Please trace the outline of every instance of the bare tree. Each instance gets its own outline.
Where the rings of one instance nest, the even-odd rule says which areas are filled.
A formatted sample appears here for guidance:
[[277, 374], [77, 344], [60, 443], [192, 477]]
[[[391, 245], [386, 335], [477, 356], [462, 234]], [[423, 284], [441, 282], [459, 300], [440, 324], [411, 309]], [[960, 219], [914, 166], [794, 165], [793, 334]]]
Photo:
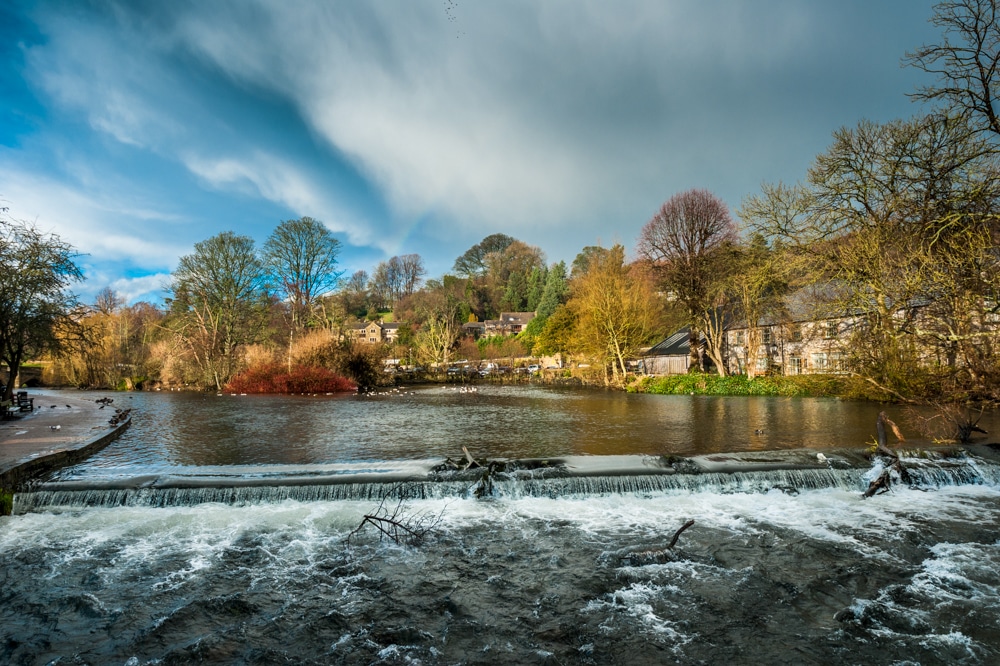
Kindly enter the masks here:
[[292, 316], [293, 328], [299, 328], [307, 324], [317, 299], [333, 290], [344, 272], [337, 270], [337, 258], [341, 249], [341, 244], [322, 223], [309, 217], [283, 221], [274, 231], [263, 246], [263, 256], [265, 264], [279, 287], [288, 297]]
[[220, 391], [237, 369], [237, 351], [241, 346], [255, 341], [266, 325], [267, 300], [266, 279], [264, 268], [255, 251], [253, 239], [230, 232], [224, 232], [207, 240], [195, 244], [195, 252], [180, 259], [171, 289], [174, 295], [173, 310], [180, 325], [180, 335], [207, 379]]
[[400, 274], [400, 291], [397, 298], [403, 298], [413, 294], [419, 286], [426, 272], [422, 259], [419, 254], [406, 254], [398, 257], [394, 257], [398, 263], [398, 270]]
[[[691, 327], [690, 347], [692, 364], [704, 369], [699, 342], [701, 334], [710, 335], [716, 327], [720, 302], [720, 288], [724, 283], [729, 248], [736, 241], [736, 229], [727, 207], [722, 201], [706, 190], [692, 189], [671, 197], [642, 229], [638, 245], [639, 254], [654, 266], [668, 295], [682, 305], [686, 311]], [[724, 375], [726, 371], [724, 364], [717, 362], [717, 371]]]
[[904, 62], [935, 76], [937, 80], [934, 84], [920, 87], [911, 97], [917, 100], [941, 102], [949, 114], [958, 113], [977, 128], [1000, 136], [1000, 119], [997, 115], [997, 94], [1000, 89], [1000, 24], [995, 0], [950, 0], [936, 4], [932, 23], [943, 30], [942, 43], [922, 46], [907, 56]]

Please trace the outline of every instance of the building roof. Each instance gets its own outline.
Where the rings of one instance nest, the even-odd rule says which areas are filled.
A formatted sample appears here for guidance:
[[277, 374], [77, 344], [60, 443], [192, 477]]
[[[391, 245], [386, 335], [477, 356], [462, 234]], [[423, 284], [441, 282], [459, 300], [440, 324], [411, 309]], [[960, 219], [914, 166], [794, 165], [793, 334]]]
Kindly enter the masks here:
[[505, 325], [516, 324], [526, 324], [532, 320], [536, 316], [535, 312], [501, 312], [499, 319], [500, 323]]
[[[690, 332], [690, 327], [684, 327], [649, 349], [643, 356], [688, 356], [690, 353], [690, 346], [689, 342]], [[704, 345], [704, 336], [701, 336], [701, 341]]]

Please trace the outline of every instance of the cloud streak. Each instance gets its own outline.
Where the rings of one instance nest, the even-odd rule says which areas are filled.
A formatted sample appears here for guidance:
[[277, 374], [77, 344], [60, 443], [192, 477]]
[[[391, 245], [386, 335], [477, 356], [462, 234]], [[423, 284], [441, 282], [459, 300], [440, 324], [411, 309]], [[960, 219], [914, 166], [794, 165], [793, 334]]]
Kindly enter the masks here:
[[[153, 273], [163, 270], [196, 241], [230, 228], [263, 240], [280, 217], [309, 215], [322, 220], [366, 258], [407, 250], [424, 253], [434, 273], [488, 233], [503, 231], [543, 247], [552, 259], [568, 258], [598, 238], [630, 242], [661, 201], [690, 186], [712, 189], [734, 207], [764, 181], [796, 180], [836, 128], [864, 117], [881, 120], [914, 112], [904, 96], [915, 79], [897, 66], [904, 51], [928, 39], [924, 21], [931, 8], [901, 0], [875, 5], [855, 0], [835, 4], [710, 2], [645, 0], [463, 3], [445, 12], [438, 2], [364, 3], [342, 0], [289, 4], [275, 0], [218, 0], [211, 2], [110, 2], [81, 7], [43, 0], [29, 11], [44, 38], [26, 45], [26, 78], [54, 116], [33, 141], [0, 157], [0, 174], [15, 174], [19, 158], [29, 150], [44, 150], [5, 195], [68, 220], [72, 232], [103, 259], [128, 258]], [[117, 228], [96, 238], [93, 217], [107, 209]], [[113, 201], [130, 183], [149, 196], [143, 201]], [[43, 185], [79, 207], [44, 200]]]

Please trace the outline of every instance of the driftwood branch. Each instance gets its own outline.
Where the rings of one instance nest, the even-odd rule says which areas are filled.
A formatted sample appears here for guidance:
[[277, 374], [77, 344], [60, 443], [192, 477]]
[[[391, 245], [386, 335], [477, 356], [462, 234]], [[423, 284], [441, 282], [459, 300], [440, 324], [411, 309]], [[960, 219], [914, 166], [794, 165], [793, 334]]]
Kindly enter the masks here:
[[667, 549], [673, 549], [677, 542], [679, 537], [685, 530], [694, 525], [695, 522], [692, 518], [683, 524], [674, 534], [670, 542], [667, 547]]
[[876, 423], [877, 441], [875, 454], [884, 458], [889, 463], [881, 474], [870, 483], [863, 496], [867, 498], [887, 492], [891, 489], [892, 479], [890, 469], [895, 470], [898, 474], [901, 481], [907, 484], [911, 483], [911, 477], [901, 461], [897, 452], [888, 447], [886, 427], [890, 429], [899, 442], [906, 441], [896, 424], [883, 411], [878, 414]]
[[468, 450], [466, 446], [462, 446], [462, 450], [464, 454], [467, 461], [467, 466], [466, 464], [465, 469], [472, 469], [479, 468], [481, 465], [476, 461]]
[[622, 558], [624, 562], [634, 566], [639, 566], [647, 564], [662, 563], [675, 560], [677, 558], [673, 550], [681, 534], [696, 523], [692, 518], [691, 520], [686, 521], [674, 534], [667, 547], [659, 550], [650, 550], [634, 552], [619, 552], [618, 556]]
[[[435, 515], [427, 513], [409, 513], [405, 505], [407, 497], [407, 487], [400, 485], [390, 489], [383, 494], [375, 511], [364, 516], [360, 524], [347, 537], [348, 543], [369, 524], [379, 532], [379, 541], [387, 538], [397, 544], [419, 545], [440, 522], [443, 513]], [[396, 503], [391, 509], [387, 504], [387, 500], [398, 494]]]

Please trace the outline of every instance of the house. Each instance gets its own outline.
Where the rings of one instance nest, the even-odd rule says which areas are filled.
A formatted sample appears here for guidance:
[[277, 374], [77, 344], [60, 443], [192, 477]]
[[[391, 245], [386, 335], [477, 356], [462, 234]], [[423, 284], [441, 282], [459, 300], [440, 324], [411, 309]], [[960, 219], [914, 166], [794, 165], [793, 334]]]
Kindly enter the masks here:
[[799, 290], [784, 298], [782, 312], [760, 318], [754, 331], [743, 321], [734, 323], [726, 327], [725, 354], [727, 366], [731, 372], [746, 373], [748, 363], [754, 363], [754, 374], [771, 374], [794, 375], [816, 373], [847, 372], [847, 342], [860, 322], [860, 313], [849, 314], [833, 309], [822, 307], [824, 303], [836, 302], [831, 287], [827, 285]]
[[[641, 355], [638, 366], [639, 370], [645, 374], [656, 375], [685, 374], [690, 370], [690, 327], [686, 327], [679, 330]], [[706, 343], [702, 335], [701, 342], [701, 349], [704, 355]], [[706, 356], [706, 363], [710, 363]]]
[[845, 344], [857, 323], [856, 319], [847, 317], [805, 321], [791, 321], [785, 322], [762, 320], [758, 323], [757, 341], [752, 340], [753, 334], [744, 323], [727, 329], [725, 346], [727, 364], [732, 372], [746, 373], [748, 363], [754, 363], [755, 374], [775, 374], [792, 375], [816, 373], [845, 372], [847, 355]]
[[479, 321], [469, 322], [462, 325], [463, 333], [468, 336], [472, 336], [475, 340], [481, 337], [485, 334], [485, 322]]
[[502, 312], [497, 320], [488, 320], [484, 322], [484, 335], [516, 335], [523, 331], [528, 324], [535, 316], [535, 312]]
[[399, 323], [387, 323], [380, 321], [362, 322], [353, 325], [350, 330], [352, 339], [369, 344], [388, 343], [393, 343], [398, 338], [399, 328]]

